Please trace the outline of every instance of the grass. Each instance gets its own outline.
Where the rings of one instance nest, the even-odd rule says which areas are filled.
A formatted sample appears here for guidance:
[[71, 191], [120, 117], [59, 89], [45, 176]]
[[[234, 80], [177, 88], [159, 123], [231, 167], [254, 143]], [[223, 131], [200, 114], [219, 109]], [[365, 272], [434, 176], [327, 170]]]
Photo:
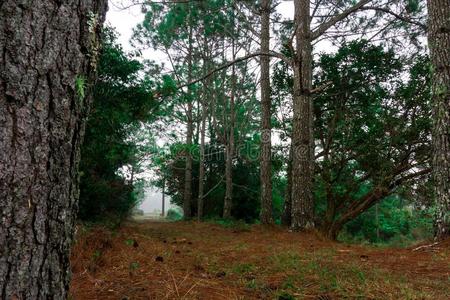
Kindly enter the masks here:
[[417, 291], [416, 287], [410, 283], [408, 279], [401, 275], [395, 276], [384, 270], [379, 268], [366, 268], [359, 263], [351, 261], [337, 264], [327, 252], [325, 251], [321, 253], [305, 254], [301, 255], [297, 253], [285, 253], [272, 257], [272, 267], [265, 271], [269, 273], [279, 272], [288, 274], [283, 281], [279, 291], [280, 295], [294, 295], [300, 299], [309, 295], [309, 291], [312, 289], [323, 295], [328, 295], [331, 297], [358, 299], [376, 298], [383, 293], [386, 293], [386, 299], [435, 299], [433, 294], [422, 291]]
[[236, 263], [232, 268], [232, 272], [236, 274], [241, 274], [241, 275], [250, 273], [254, 271], [255, 271], [256, 267], [253, 264], [249, 263]]
[[231, 229], [238, 232], [246, 232], [250, 231], [251, 225], [242, 220], [225, 219], [219, 218], [215, 218], [207, 220], [208, 223], [216, 224], [221, 226], [224, 228]]
[[412, 285], [400, 275], [395, 277], [380, 268], [365, 268], [362, 264], [353, 261], [338, 263], [333, 260], [333, 249], [325, 249], [312, 253], [300, 253], [295, 251], [278, 254], [271, 257], [271, 263], [266, 271], [268, 273], [283, 273], [288, 274], [284, 279], [278, 291], [281, 296], [289, 298], [288, 295], [301, 298], [309, 295], [308, 291], [312, 289], [323, 295], [327, 295], [341, 298], [364, 299], [378, 296], [385, 291], [391, 291], [393, 298], [398, 297], [404, 299], [433, 299], [433, 296], [429, 295], [420, 291], [416, 291]]
[[[408, 249], [377, 248], [365, 246], [334, 243], [320, 238], [312, 233], [291, 233], [278, 228], [266, 228], [257, 225], [245, 227], [244, 231], [236, 229], [241, 225], [231, 222], [210, 222], [201, 223], [195, 222], [130, 223], [117, 230], [115, 235], [103, 228], [94, 228], [79, 231], [78, 242], [74, 245], [72, 261], [73, 268], [72, 295], [74, 299], [148, 299], [353, 299], [449, 299], [450, 293], [449, 267], [448, 262], [449, 247], [447, 243], [434, 252], [415, 252]], [[156, 261], [155, 257], [162, 257], [164, 261]]]

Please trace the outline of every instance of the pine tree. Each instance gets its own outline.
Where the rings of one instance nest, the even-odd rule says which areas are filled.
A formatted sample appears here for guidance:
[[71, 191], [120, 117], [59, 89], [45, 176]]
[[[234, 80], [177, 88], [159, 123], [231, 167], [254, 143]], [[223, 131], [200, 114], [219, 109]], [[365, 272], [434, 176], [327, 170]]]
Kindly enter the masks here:
[[428, 42], [432, 66], [433, 84], [433, 113], [434, 117], [433, 140], [433, 172], [435, 184], [436, 211], [436, 239], [442, 239], [450, 235], [450, 126], [450, 0], [428, 0]]
[[97, 56], [100, 48], [99, 35], [107, 7], [107, 1], [27, 1], [19, 3], [15, 1], [2, 1], [0, 5], [0, 203], [1, 210], [0, 245], [0, 299], [66, 299], [70, 280], [69, 255], [73, 237], [78, 201], [78, 166], [86, 119], [91, 102], [91, 85], [96, 74]]

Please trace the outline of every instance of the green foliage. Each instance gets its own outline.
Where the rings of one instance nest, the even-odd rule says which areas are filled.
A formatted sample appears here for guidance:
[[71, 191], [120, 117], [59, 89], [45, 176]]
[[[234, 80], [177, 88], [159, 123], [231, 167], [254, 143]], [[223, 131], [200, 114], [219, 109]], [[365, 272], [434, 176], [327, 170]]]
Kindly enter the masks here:
[[96, 261], [100, 258], [102, 254], [100, 250], [95, 250], [92, 256], [92, 258], [95, 262]]
[[428, 209], [425, 210], [416, 208], [410, 203], [406, 203], [396, 197], [388, 197], [381, 202], [378, 207], [374, 206], [347, 224], [340, 236], [341, 240], [349, 242], [362, 242], [367, 241], [372, 243], [387, 244], [395, 246], [405, 246], [418, 240], [424, 240], [432, 237], [433, 229], [433, 213]]
[[[233, 180], [235, 183], [233, 187], [233, 203], [232, 216], [237, 219], [241, 219], [247, 222], [253, 222], [259, 218], [259, 164], [258, 160], [252, 159], [251, 154], [247, 157], [248, 152], [244, 151], [233, 166]], [[225, 159], [222, 145], [206, 144], [206, 153], [213, 153], [213, 155], [208, 155], [205, 162], [206, 171], [205, 178], [205, 191], [208, 193], [205, 198], [205, 202], [204, 213], [206, 218], [218, 217], [222, 215], [223, 200], [225, 195], [225, 181], [223, 176], [225, 169]], [[173, 203], [182, 206], [183, 200], [185, 159], [184, 154], [187, 149], [185, 144], [172, 144], [169, 153], [162, 153], [160, 158], [156, 162], [161, 174], [164, 174], [166, 188], [166, 192], [171, 198]], [[198, 178], [199, 160], [194, 157], [193, 166], [192, 199], [196, 200], [198, 196]], [[258, 146], [255, 141], [251, 141], [249, 147], [255, 150]], [[192, 211], [196, 213], [196, 201], [192, 202]], [[162, 184], [162, 179], [157, 182], [160, 187]], [[192, 148], [196, 148], [195, 144]]]
[[173, 43], [187, 40], [189, 36], [189, 27], [196, 28], [203, 26], [205, 35], [210, 36], [220, 34], [224, 34], [224, 25], [230, 23], [231, 16], [230, 11], [226, 6], [230, 7], [230, 1], [218, 0], [210, 1], [195, 1], [175, 3], [171, 5], [163, 5], [156, 3], [150, 3], [145, 5], [146, 14], [143, 23], [138, 25], [134, 33], [134, 39], [140, 43], [155, 47], [160, 46], [169, 48]]
[[406, 5], [405, 7], [409, 14], [410, 13], [414, 13], [419, 12], [420, 8], [420, 1], [418, 0], [408, 0], [406, 1]]
[[[329, 85], [326, 89], [315, 96], [314, 101], [316, 146], [320, 153], [316, 162], [315, 194], [317, 221], [326, 232], [334, 224], [341, 221], [345, 223], [356, 217], [360, 221], [365, 219], [360, 214], [366, 210], [373, 211], [373, 205], [384, 198], [399, 202], [400, 196], [406, 204], [429, 197], [427, 171], [430, 164], [429, 158], [431, 121], [429, 72], [427, 57], [418, 55], [412, 60], [407, 60], [380, 46], [376, 46], [364, 41], [346, 43], [335, 54], [322, 54], [316, 64], [314, 86]], [[411, 227], [401, 206], [385, 217], [390, 220], [384, 223], [383, 240], [387, 241], [396, 236], [411, 233]], [[283, 101], [292, 92], [292, 76], [284, 64], [280, 63], [274, 70], [274, 96], [279, 105], [286, 105]], [[357, 223], [370, 232], [363, 233], [355, 230], [347, 230], [348, 234], [358, 235], [373, 242], [373, 231], [369, 223]], [[424, 171], [424, 176], [403, 180], [417, 171]], [[275, 124], [289, 133], [290, 128], [284, 128], [282, 124]], [[381, 187], [387, 193], [383, 194], [376, 194]]]
[[[174, 123], [186, 125], [190, 120], [187, 108], [190, 103], [193, 107], [192, 118], [198, 125], [201, 118], [201, 102], [207, 103], [208, 119], [214, 118], [214, 124], [207, 119], [207, 133], [210, 137], [205, 147], [207, 155], [204, 165], [206, 171], [204, 209], [205, 217], [217, 217], [222, 215], [225, 192], [225, 147], [230, 129], [231, 115], [234, 115], [234, 127], [235, 146], [238, 152], [233, 162], [233, 198], [232, 217], [252, 222], [259, 218], [259, 105], [256, 95], [256, 83], [248, 75], [249, 66], [244, 62], [234, 65], [234, 77], [231, 73], [231, 68], [214, 73], [204, 81], [176, 91], [176, 86], [200, 77], [228, 60], [221, 45], [230, 43], [231, 39], [239, 39], [236, 34], [249, 40], [244, 27], [235, 32], [238, 15], [232, 8], [232, 0], [214, 0], [212, 1], [195, 1], [168, 5], [152, 4], [145, 5], [146, 15], [144, 20], [135, 30], [133, 40], [139, 45], [145, 47], [149, 46], [171, 53], [170, 62], [176, 74], [174, 77], [164, 76], [161, 88], [162, 95], [170, 96], [170, 101], [162, 101], [168, 127]], [[192, 145], [188, 147], [186, 141], [176, 133], [169, 136], [171, 143], [164, 149], [154, 155], [152, 159], [160, 177], [156, 184], [161, 187], [164, 180], [167, 193], [175, 204], [182, 206], [185, 174], [185, 161], [188, 151], [193, 157], [192, 203], [191, 212], [197, 212], [199, 156], [199, 136], [197, 127], [193, 138]], [[281, 190], [275, 189], [277, 203], [275, 213], [279, 216], [281, 209]], [[235, 90], [234, 111], [232, 111], [230, 92], [232, 85]], [[273, 169], [281, 169], [282, 164], [278, 159]], [[180, 47], [187, 50], [192, 49], [188, 55], [185, 51], [179, 51]]]
[[[136, 60], [129, 57], [115, 42], [115, 36], [111, 29], [105, 29], [104, 44], [99, 59], [98, 68], [99, 78], [93, 91], [93, 105], [86, 129], [85, 139], [82, 149], [82, 157], [80, 165], [81, 180], [80, 187], [79, 217], [84, 220], [95, 221], [110, 218], [123, 218], [138, 202], [139, 195], [143, 186], [137, 181], [132, 182], [119, 175], [119, 170], [125, 166], [133, 172], [137, 171], [137, 165], [139, 161], [140, 149], [130, 138], [139, 128], [141, 121], [149, 121], [152, 115], [152, 109], [154, 105], [150, 90], [152, 83], [146, 78], [142, 79], [140, 73], [145, 67]], [[81, 77], [77, 79], [77, 87], [84, 86], [84, 81]], [[78, 88], [80, 95], [84, 95], [83, 89]]]
[[163, 75], [162, 80], [163, 78], [163, 84], [160, 90], [161, 90], [162, 96], [167, 96], [175, 93], [177, 89], [176, 83], [175, 82], [171, 77], [167, 75]]
[[171, 208], [167, 212], [166, 218], [169, 220], [174, 221], [179, 221], [183, 219], [182, 213], [179, 210]]
[[245, 232], [250, 231], [250, 225], [242, 220], [229, 219], [217, 218], [212, 218], [207, 221], [223, 226], [225, 228], [233, 229], [233, 231], [238, 232]]
[[129, 246], [133, 246], [135, 243], [136, 242], [132, 239], [127, 239], [126, 241], [125, 239], [125, 244]]
[[[431, 166], [428, 158], [430, 139], [430, 93], [427, 57], [419, 55], [412, 57], [400, 56], [382, 44], [365, 41], [355, 41], [341, 44], [337, 52], [330, 54], [321, 54], [314, 63], [314, 87], [328, 86], [314, 95], [314, 123], [317, 154], [314, 193], [316, 204], [317, 224], [329, 229], [333, 224], [345, 224], [373, 206], [377, 202], [388, 196], [399, 196], [410, 204], [414, 198], [424, 199], [426, 194], [427, 173], [420, 178], [405, 179], [414, 171], [425, 171]], [[241, 16], [232, 9], [232, 0], [192, 1], [167, 5], [156, 3], [144, 3], [145, 19], [135, 30], [133, 38], [137, 45], [161, 50], [169, 54], [175, 76], [164, 75], [158, 87], [158, 97], [166, 97], [158, 104], [164, 113], [164, 126], [194, 124], [194, 137], [187, 142], [177, 129], [164, 136], [169, 144], [153, 153], [152, 162], [158, 176], [156, 184], [161, 187], [163, 182], [173, 203], [182, 206], [184, 197], [185, 163], [187, 155], [193, 156], [191, 212], [196, 213], [200, 162], [204, 164], [205, 174], [204, 216], [208, 218], [216, 218], [222, 215], [225, 192], [225, 147], [229, 141], [231, 120], [235, 121], [234, 135], [237, 152], [232, 162], [233, 192], [232, 218], [252, 223], [259, 218], [260, 192], [259, 172], [260, 106], [256, 98], [257, 88], [245, 63], [234, 64], [231, 76], [231, 69], [218, 71], [202, 82], [177, 90], [177, 86], [200, 77], [229, 59], [225, 53], [230, 52], [231, 44], [239, 47], [252, 41], [246, 39], [245, 26], [239, 26]], [[273, 128], [278, 131], [283, 142], [288, 143], [291, 135], [292, 94], [293, 74], [286, 62], [279, 62], [274, 70], [271, 93], [273, 100]], [[273, 212], [275, 220], [279, 221], [282, 210], [286, 184], [284, 173], [287, 147], [273, 148]], [[403, 207], [388, 217], [399, 222], [385, 222], [383, 232], [386, 240], [410, 230], [406, 216], [400, 217]], [[207, 142], [205, 146], [207, 155], [203, 163], [199, 158], [199, 135], [202, 103], [207, 103]], [[372, 21], [364, 14], [345, 23], [348, 28], [374, 28], [377, 18]], [[420, 1], [410, 0], [399, 3], [400, 7], [415, 15], [423, 8]], [[285, 24], [275, 31], [285, 43], [292, 34], [292, 24]], [[404, 30], [406, 25], [397, 21], [391, 23], [397, 33]], [[344, 10], [354, 0], [345, 0], [336, 4], [336, 8]], [[283, 44], [282, 54], [292, 58], [292, 50]], [[364, 224], [368, 229], [363, 238], [371, 239], [370, 224]], [[246, 3], [253, 8], [258, 9], [259, 4]], [[233, 112], [230, 99], [236, 100]], [[391, 37], [390, 41], [397, 42], [397, 38]], [[376, 17], [382, 12], [374, 11]]]
[[137, 262], [131, 262], [129, 268], [131, 271], [134, 271], [138, 269], [139, 267], [139, 263]]
[[[360, 203], [362, 209], [355, 213], [356, 217], [389, 194], [399, 193], [403, 190], [397, 188], [399, 184], [411, 194], [418, 191], [414, 185], [407, 186], [408, 181], [398, 181], [399, 178], [407, 178], [411, 172], [428, 169], [429, 163], [430, 129], [429, 82], [426, 57], [419, 57], [411, 67], [405, 69], [402, 59], [378, 46], [373, 46], [365, 42], [353, 42], [343, 47], [335, 54], [322, 56], [319, 62], [319, 70], [315, 79], [321, 82], [331, 81], [334, 85], [315, 98], [317, 138], [321, 140], [319, 146], [324, 149], [323, 158], [318, 161], [317, 185], [315, 195], [318, 201], [317, 210], [318, 214], [325, 217], [324, 226], [341, 220], [341, 216], [350, 213]], [[405, 233], [405, 223], [390, 223], [394, 228], [389, 229], [387, 222], [385, 227], [386, 240], [395, 233]], [[383, 195], [376, 194], [379, 188], [391, 191]], [[401, 80], [401, 76], [409, 76], [409, 80]], [[352, 218], [342, 220], [347, 222]]]
[[75, 82], [75, 88], [77, 93], [80, 100], [83, 100], [85, 97], [86, 79], [82, 76], [77, 76]]
[[232, 268], [233, 273], [240, 274], [245, 274], [253, 272], [255, 270], [255, 266], [253, 264], [249, 263], [239, 263], [235, 265]]
[[278, 295], [278, 300], [295, 300], [296, 298], [292, 295], [286, 292], [280, 292], [279, 297]]

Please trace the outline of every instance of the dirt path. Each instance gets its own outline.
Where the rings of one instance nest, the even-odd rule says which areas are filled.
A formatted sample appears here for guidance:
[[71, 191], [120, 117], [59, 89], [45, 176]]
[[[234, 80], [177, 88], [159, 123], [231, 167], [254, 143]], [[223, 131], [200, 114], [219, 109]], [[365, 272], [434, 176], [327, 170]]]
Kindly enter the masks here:
[[215, 224], [190, 222], [130, 222], [116, 232], [98, 228], [80, 232], [72, 255], [73, 275], [71, 294], [74, 299], [312, 299], [450, 299], [450, 241], [419, 251], [408, 249], [381, 249], [335, 243], [325, 240], [312, 233], [291, 233], [278, 227], [270, 228], [240, 226], [227, 228]]

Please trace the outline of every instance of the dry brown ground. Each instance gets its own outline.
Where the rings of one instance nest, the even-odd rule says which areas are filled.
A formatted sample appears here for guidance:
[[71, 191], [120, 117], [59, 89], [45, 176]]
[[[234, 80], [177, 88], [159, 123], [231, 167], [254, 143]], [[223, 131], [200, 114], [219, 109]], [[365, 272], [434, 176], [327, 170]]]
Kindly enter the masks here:
[[435, 299], [450, 299], [450, 240], [415, 252], [410, 249], [384, 249], [330, 242], [313, 233], [292, 233], [278, 227], [271, 228], [238, 226], [227, 228], [217, 224], [189, 222], [146, 222], [142, 223], [128, 223], [115, 232], [99, 227], [79, 230], [71, 261], [73, 270], [70, 298], [79, 300], [88, 299], [279, 299]]

